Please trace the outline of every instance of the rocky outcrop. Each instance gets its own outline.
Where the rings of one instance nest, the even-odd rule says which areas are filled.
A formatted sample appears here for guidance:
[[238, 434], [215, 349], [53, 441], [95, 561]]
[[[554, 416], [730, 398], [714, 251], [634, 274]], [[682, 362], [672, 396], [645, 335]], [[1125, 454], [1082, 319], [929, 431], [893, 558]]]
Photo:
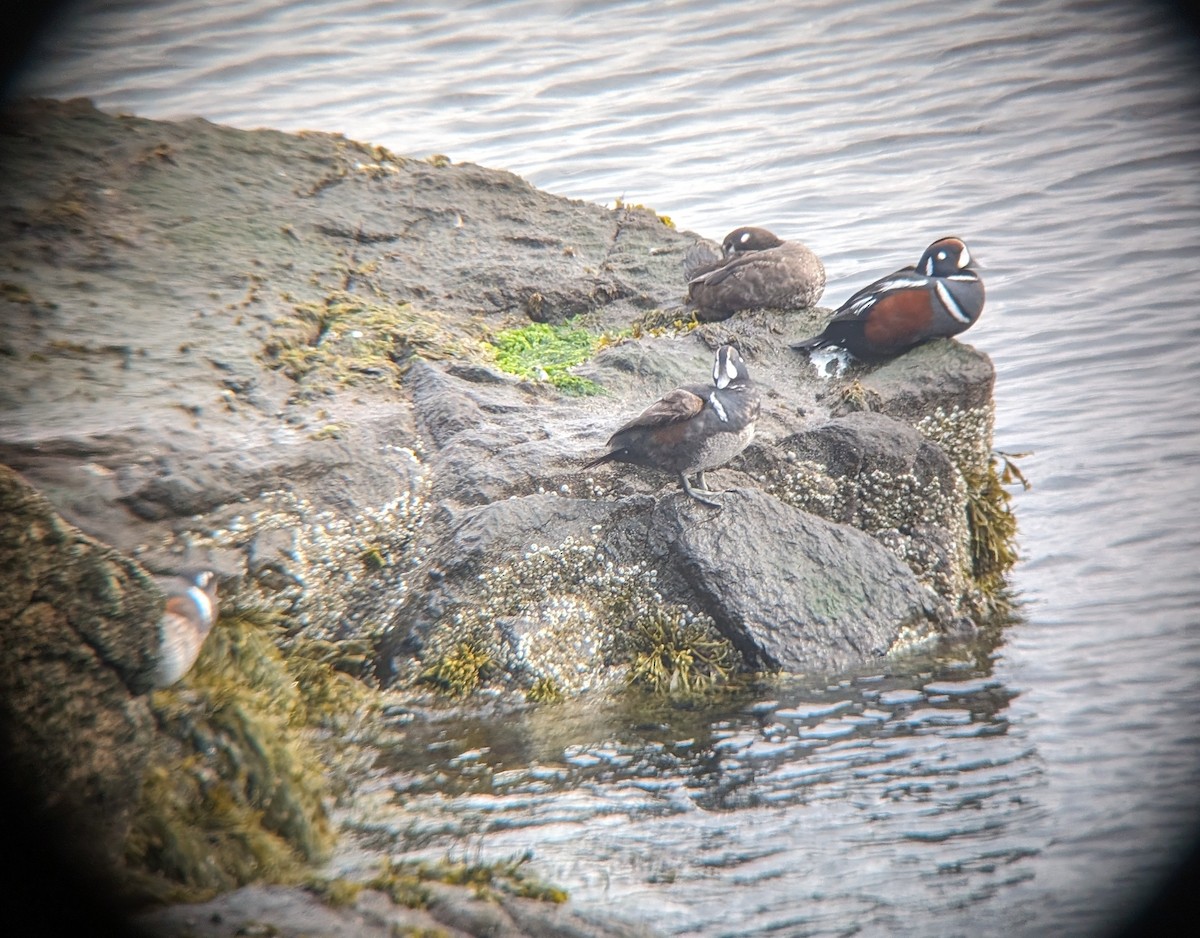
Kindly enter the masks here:
[[[741, 312], [722, 322], [696, 324], [682, 306], [684, 257], [697, 240], [644, 209], [603, 207], [544, 194], [511, 174], [444, 160], [416, 161], [334, 135], [236, 131], [198, 120], [170, 123], [107, 115], [79, 102], [30, 102], [9, 110], [0, 129], [1, 227], [0, 464], [0, 522], [0, 686], [13, 760], [111, 858], [125, 844], [201, 888], [227, 888], [253, 877], [214, 866], [209, 835], [235, 842], [260, 824], [297, 863], [319, 856], [328, 833], [317, 761], [283, 737], [305, 707], [278, 640], [288, 645], [307, 684], [330, 647], [338, 669], [385, 684], [453, 674], [547, 695], [580, 692], [626, 676], [673, 642], [683, 658], [703, 647], [721, 667], [817, 672], [847, 668], [970, 624], [979, 596], [968, 504], [990, 464], [993, 372], [988, 358], [955, 341], [935, 341], [884, 365], [831, 368], [789, 350], [788, 340], [815, 332], [827, 310]], [[622, 465], [583, 470], [616, 427], [675, 385], [706, 381], [718, 345], [736, 344], [763, 394], [756, 440], [727, 466], [710, 472], [720, 510], [686, 499], [674, 479]], [[200, 567], [218, 572], [222, 610], [237, 613], [214, 629], [217, 647], [161, 711], [148, 706], [163, 598], [151, 576]], [[564, 913], [560, 929], [518, 904], [463, 911], [449, 892], [436, 927], [468, 933], [592, 934]], [[181, 809], [177, 829], [150, 817], [125, 840], [141, 787]], [[237, 810], [205, 829], [186, 814], [204, 797]], [[529, 345], [568, 339], [586, 351], [571, 368]]]
[[120, 854], [138, 796], [153, 734], [153, 722], [144, 695], [151, 687], [159, 641], [157, 626], [164, 596], [137, 564], [62, 521], [49, 503], [14, 472], [0, 465], [0, 650], [0, 713], [5, 773], [77, 839], [79, 852], [92, 851], [108, 862]]
[[[6, 366], [0, 386], [0, 460], [19, 469], [70, 522], [159, 574], [202, 563], [218, 571], [229, 603], [280, 610], [310, 638], [374, 640], [374, 672], [387, 679], [420, 673], [433, 657], [467, 639], [484, 643], [502, 679], [520, 686], [545, 677], [571, 689], [593, 686], [621, 661], [620, 634], [648, 616], [702, 623], [728, 639], [752, 668], [841, 668], [960, 624], [973, 605], [964, 473], [985, 466], [990, 449], [992, 370], [987, 358], [954, 341], [933, 342], [881, 367], [852, 366], [831, 376], [786, 347], [826, 312], [748, 313], [693, 327], [682, 308], [684, 255], [696, 241], [643, 209], [611, 209], [543, 194], [511, 174], [443, 160], [417, 161], [331, 135], [236, 131], [199, 121], [165, 123], [105, 115], [84, 102], [33, 102], [9, 114], [0, 154], [10, 176], [0, 251]], [[680, 502], [673, 480], [627, 467], [581, 468], [618, 424], [674, 385], [706, 380], [715, 346], [737, 344], [765, 394], [757, 441], [711, 480], [730, 491], [720, 512]], [[491, 343], [504, 328], [565, 321], [604, 341], [573, 376], [598, 395], [566, 395], [533, 371], [506, 373]]]

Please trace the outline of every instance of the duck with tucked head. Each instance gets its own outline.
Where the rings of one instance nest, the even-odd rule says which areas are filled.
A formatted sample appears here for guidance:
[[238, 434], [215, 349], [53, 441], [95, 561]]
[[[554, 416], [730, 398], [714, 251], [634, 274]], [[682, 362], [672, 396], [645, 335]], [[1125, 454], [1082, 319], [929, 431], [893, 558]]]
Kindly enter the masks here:
[[724, 240], [720, 256], [709, 242], [698, 242], [685, 257], [685, 276], [688, 281], [688, 302], [695, 310], [698, 318], [705, 321], [723, 320], [739, 310], [761, 308], [797, 309], [815, 305], [823, 295], [826, 279], [824, 266], [818, 257], [802, 243], [784, 241], [766, 229], [754, 227], [740, 227], [729, 233]]
[[900, 269], [856, 292], [838, 310], [820, 334], [792, 344], [792, 348], [805, 351], [828, 347], [841, 347], [856, 357], [868, 360], [892, 357], [933, 338], [954, 336], [966, 330], [977, 321], [983, 310], [985, 294], [982, 281], [974, 268], [975, 261], [965, 243], [956, 236], [938, 239], [926, 249], [917, 265]]
[[[609, 462], [621, 462], [654, 469], [679, 476], [686, 495], [706, 505], [720, 508], [720, 503], [710, 499], [704, 476], [705, 471], [722, 466], [747, 447], [752, 439], [760, 408], [759, 392], [750, 379], [746, 365], [735, 348], [727, 345], [718, 349], [714, 363], [712, 384], [675, 388], [617, 431], [607, 442], [612, 451], [586, 464], [585, 469]], [[693, 487], [688, 478], [697, 475], [697, 487]]]

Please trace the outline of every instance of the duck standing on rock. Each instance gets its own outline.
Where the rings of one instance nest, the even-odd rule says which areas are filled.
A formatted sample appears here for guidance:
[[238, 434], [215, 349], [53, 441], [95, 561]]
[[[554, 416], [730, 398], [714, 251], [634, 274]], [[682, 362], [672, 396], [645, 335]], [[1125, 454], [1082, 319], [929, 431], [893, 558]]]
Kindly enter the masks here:
[[754, 227], [740, 227], [726, 235], [720, 255], [710, 242], [699, 242], [685, 255], [685, 276], [688, 281], [688, 301], [702, 321], [716, 321], [726, 319], [736, 311], [757, 308], [803, 308], [815, 305], [824, 293], [826, 278], [823, 262], [807, 247], [797, 242], [784, 241], [766, 229]]
[[805, 351], [827, 347], [841, 347], [860, 359], [870, 360], [894, 356], [932, 338], [953, 336], [966, 330], [977, 321], [983, 310], [985, 294], [983, 283], [973, 266], [975, 262], [965, 243], [956, 236], [938, 239], [926, 249], [918, 264], [900, 269], [856, 292], [842, 305], [819, 335], [792, 344], [792, 348]]
[[209, 569], [165, 579], [160, 583], [167, 595], [164, 612], [159, 621], [159, 658], [153, 678], [155, 687], [167, 687], [179, 681], [192, 667], [218, 616], [216, 575]]
[[[671, 391], [617, 431], [607, 443], [613, 450], [583, 467], [589, 468], [608, 462], [623, 462], [678, 475], [687, 496], [707, 505], [720, 508], [719, 503], [703, 496], [713, 494], [707, 489], [704, 472], [723, 465], [743, 450], [751, 442], [760, 409], [759, 392], [750, 379], [745, 363], [735, 348], [726, 344], [718, 349], [714, 363], [712, 385], [680, 387]], [[692, 488], [688, 476], [697, 474], [698, 488]]]

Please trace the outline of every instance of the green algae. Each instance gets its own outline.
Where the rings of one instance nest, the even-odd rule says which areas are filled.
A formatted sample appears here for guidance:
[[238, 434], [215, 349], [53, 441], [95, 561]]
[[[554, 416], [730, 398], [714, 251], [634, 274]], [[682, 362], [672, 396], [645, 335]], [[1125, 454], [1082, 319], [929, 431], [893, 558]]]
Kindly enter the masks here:
[[1015, 462], [1027, 454], [1010, 454], [992, 450], [994, 411], [991, 407], [946, 410], [939, 408], [916, 423], [919, 432], [942, 448], [957, 466], [964, 481], [969, 573], [977, 593], [973, 603], [981, 617], [999, 621], [1011, 615], [1013, 601], [1007, 575], [1020, 557], [1017, 542], [1018, 524], [1010, 488], [1017, 484], [1028, 490], [1029, 483]]
[[[477, 576], [478, 592], [446, 612], [429, 633], [424, 679], [459, 697], [490, 678], [507, 675], [525, 688], [529, 699], [548, 700], [603, 684], [643, 655], [641, 685], [692, 691], [720, 681], [741, 664], [737, 655], [723, 642], [709, 617], [662, 599], [656, 570], [643, 563], [615, 564], [593, 545], [568, 538], [560, 545], [533, 545], [515, 561], [484, 570]], [[486, 658], [489, 666], [476, 684], [474, 660]], [[629, 636], [647, 636], [640, 643]]]
[[525, 326], [504, 330], [496, 334], [489, 343], [494, 353], [496, 365], [503, 371], [526, 378], [549, 383], [564, 393], [574, 396], [588, 396], [602, 393], [603, 389], [597, 383], [570, 373], [571, 368], [587, 360], [599, 348], [602, 337], [572, 324], [554, 325], [543, 323], [532, 323]]
[[876, 391], [867, 387], [858, 379], [852, 379], [836, 391], [836, 402], [832, 410], [834, 416], [849, 413], [878, 411], [882, 403], [882, 396]]
[[365, 887], [363, 883], [339, 877], [332, 879], [321, 879], [309, 884], [309, 888], [318, 896], [325, 905], [336, 909], [352, 907]]
[[1012, 495], [1006, 486], [1019, 484], [1028, 490], [1030, 484], [1014, 462], [1020, 455], [995, 452], [982, 470], [966, 476], [968, 492], [967, 510], [974, 578], [985, 598], [994, 607], [1003, 607], [1007, 584], [1007, 575], [1019, 558], [1016, 540], [1018, 528], [1012, 502]]
[[700, 323], [694, 311], [676, 307], [665, 310], [656, 308], [647, 311], [633, 321], [628, 331], [629, 336], [636, 339], [646, 336], [678, 335], [689, 332], [697, 327]]
[[657, 213], [655, 210], [642, 204], [638, 204], [626, 203], [620, 196], [614, 200], [614, 211], [635, 211], [644, 212], [653, 215], [661, 224], [670, 229], [674, 230], [676, 226], [670, 216]]
[[535, 680], [526, 693], [526, 700], [536, 703], [555, 703], [564, 700], [564, 694], [557, 681], [547, 676], [542, 676]]

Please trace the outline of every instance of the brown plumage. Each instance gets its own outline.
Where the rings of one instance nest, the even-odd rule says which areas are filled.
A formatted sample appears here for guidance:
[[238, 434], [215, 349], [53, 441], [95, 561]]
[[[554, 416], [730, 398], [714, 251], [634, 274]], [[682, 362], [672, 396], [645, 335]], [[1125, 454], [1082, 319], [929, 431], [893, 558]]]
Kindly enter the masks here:
[[[608, 462], [621, 462], [655, 469], [679, 476], [686, 495], [708, 505], [719, 507], [719, 503], [703, 496], [707, 491], [703, 472], [723, 465], [743, 450], [753, 438], [754, 426], [760, 410], [759, 395], [740, 356], [732, 346], [722, 346], [715, 357], [712, 385], [683, 387], [672, 390], [614, 433], [608, 442], [611, 451], [585, 465], [586, 469]], [[698, 487], [694, 489], [688, 478], [697, 474]]]
[[738, 310], [768, 307], [785, 309], [804, 308], [817, 304], [824, 291], [826, 276], [821, 260], [804, 244], [783, 241], [771, 232], [761, 228], [743, 227], [728, 233], [723, 244], [723, 254], [718, 256], [715, 248], [704, 242], [694, 246], [685, 257], [685, 275], [688, 280], [688, 302], [695, 308], [698, 318], [708, 321], [725, 319]]
[[960, 238], [948, 237], [934, 242], [926, 249], [917, 265], [901, 268], [854, 293], [837, 311], [820, 334], [793, 344], [793, 348], [807, 350], [829, 347], [842, 347], [857, 357], [868, 360], [892, 357], [932, 338], [954, 336], [966, 330], [978, 320], [984, 307], [985, 293], [983, 284], [974, 268], [975, 262], [964, 242]]

